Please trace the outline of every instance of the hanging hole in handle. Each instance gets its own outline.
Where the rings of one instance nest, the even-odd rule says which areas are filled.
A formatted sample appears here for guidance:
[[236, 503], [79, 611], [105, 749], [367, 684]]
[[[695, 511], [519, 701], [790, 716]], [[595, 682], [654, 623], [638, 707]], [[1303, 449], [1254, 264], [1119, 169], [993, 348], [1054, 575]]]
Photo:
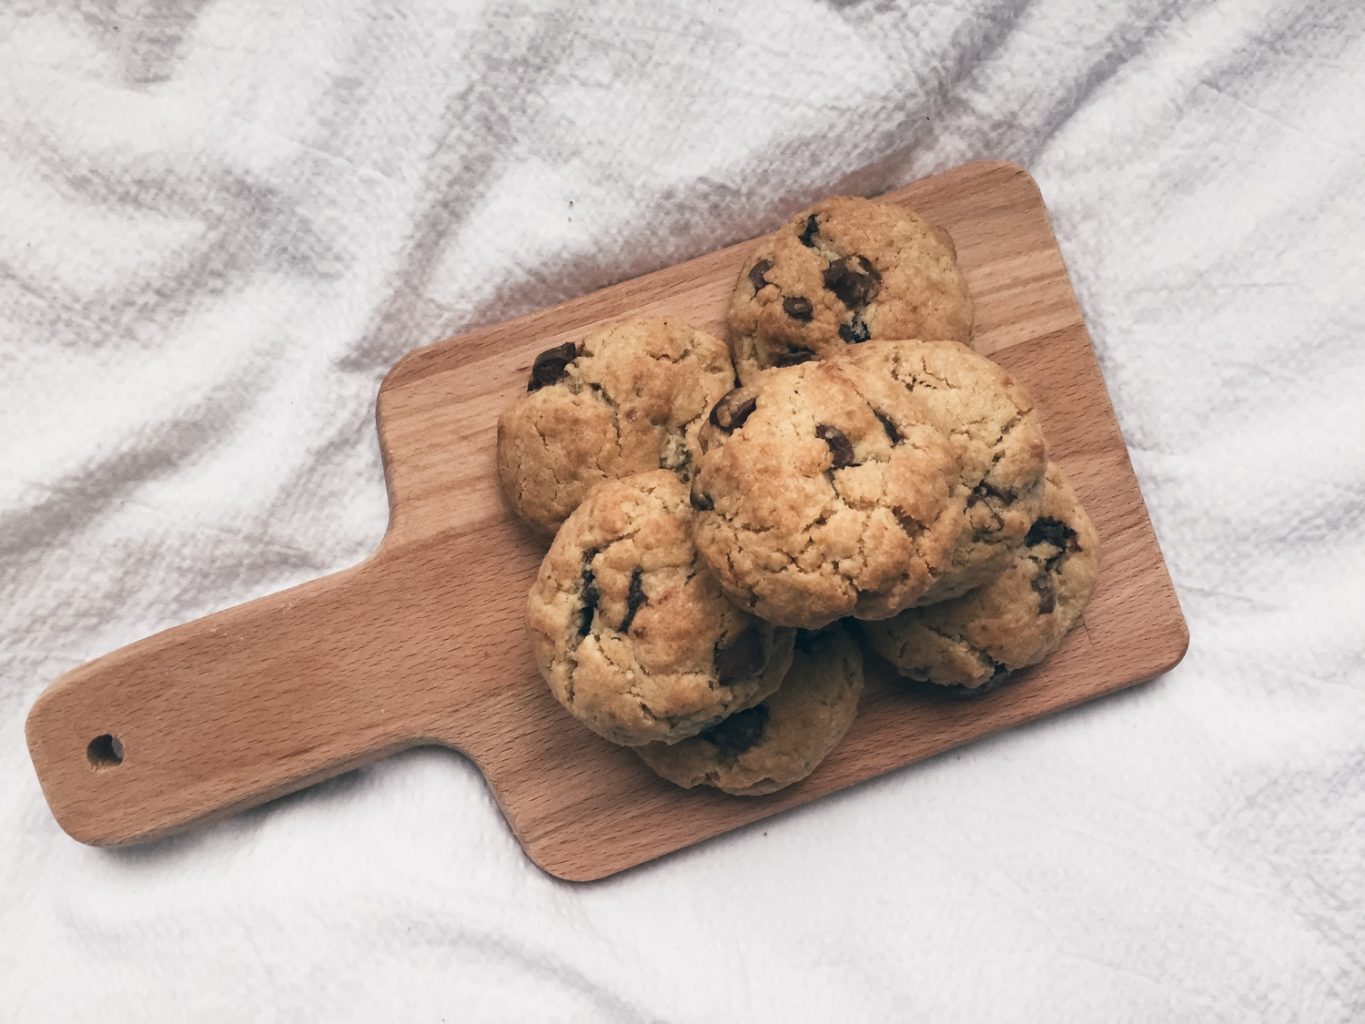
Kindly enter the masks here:
[[124, 756], [124, 746], [118, 738], [110, 734], [103, 734], [92, 739], [87, 747], [87, 756], [92, 766], [96, 769], [112, 768], [121, 764]]

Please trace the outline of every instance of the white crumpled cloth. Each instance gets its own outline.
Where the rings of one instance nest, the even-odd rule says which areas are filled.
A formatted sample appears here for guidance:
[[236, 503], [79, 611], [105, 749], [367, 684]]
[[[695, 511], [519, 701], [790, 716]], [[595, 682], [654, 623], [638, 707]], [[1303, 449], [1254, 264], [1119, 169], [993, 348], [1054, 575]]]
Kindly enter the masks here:
[[[17, 1021], [324, 1020], [1359, 1022], [1365, 1018], [1365, 15], [1361, 0], [1074, 0], [602, 3], [356, 0], [10, 0], [0, 11], [0, 835], [0, 1019]], [[1194, 640], [1185, 663], [1153, 685], [1014, 731], [598, 885], [554, 882], [524, 859], [474, 769], [454, 753], [418, 750], [194, 834], [119, 853], [78, 846], [49, 817], [26, 754], [22, 721], [41, 688], [66, 669], [153, 631], [356, 562], [377, 544], [387, 516], [371, 408], [381, 374], [408, 349], [696, 255], [771, 227], [800, 204], [835, 191], [877, 192], [976, 157], [1013, 159], [1034, 172], [1049, 203]]]

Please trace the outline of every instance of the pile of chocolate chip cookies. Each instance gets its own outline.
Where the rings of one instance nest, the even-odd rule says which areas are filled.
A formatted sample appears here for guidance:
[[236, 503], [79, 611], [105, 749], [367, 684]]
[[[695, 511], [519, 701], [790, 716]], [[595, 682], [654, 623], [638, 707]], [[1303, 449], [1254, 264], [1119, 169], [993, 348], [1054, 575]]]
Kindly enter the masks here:
[[632, 320], [544, 350], [534, 361], [527, 389], [499, 419], [498, 468], [506, 499], [517, 514], [553, 540], [528, 599], [529, 636], [535, 659], [553, 694], [570, 713], [607, 740], [633, 747], [651, 769], [681, 786], [709, 785], [734, 794], [767, 794], [808, 776], [841, 739], [854, 718], [863, 684], [863, 642], [907, 678], [948, 695], [974, 697], [1051, 653], [1082, 614], [1098, 572], [1098, 539], [1059, 467], [1048, 462], [1041, 422], [1028, 396], [1003, 369], [970, 348], [974, 308], [949, 235], [904, 208], [857, 198], [832, 198], [802, 213], [756, 247], [739, 277], [727, 314], [728, 343], [675, 320]]

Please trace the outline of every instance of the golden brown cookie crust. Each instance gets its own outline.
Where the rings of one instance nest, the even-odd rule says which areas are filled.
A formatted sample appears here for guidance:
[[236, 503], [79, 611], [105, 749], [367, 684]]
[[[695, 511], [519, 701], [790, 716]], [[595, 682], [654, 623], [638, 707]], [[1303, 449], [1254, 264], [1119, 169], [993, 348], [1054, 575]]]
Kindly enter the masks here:
[[1099, 540], [1092, 524], [1060, 470], [1054, 463], [1047, 470], [1043, 507], [1005, 570], [990, 582], [956, 599], [907, 611], [889, 620], [862, 624], [862, 632], [872, 648], [907, 677], [944, 686], [983, 689], [999, 683], [1010, 672], [1040, 662], [1054, 651], [1068, 631], [1078, 622], [1094, 588], [1099, 568]]
[[1043, 502], [1046, 447], [1040, 420], [1028, 393], [1000, 365], [954, 341], [875, 341], [849, 350], [842, 359], [901, 384], [924, 420], [951, 440], [960, 468], [959, 498], [965, 525], [952, 558], [952, 564], [916, 604], [931, 604], [961, 595], [999, 574], [1039, 513]]
[[902, 207], [857, 197], [831, 197], [800, 213], [772, 235], [759, 242], [743, 266], [732, 295], [726, 324], [740, 381], [749, 384], [761, 369], [831, 356], [866, 340], [886, 338], [931, 338], [969, 342], [975, 313], [949, 234]]
[[756, 619], [727, 600], [698, 557], [691, 538], [692, 515], [687, 486], [668, 470], [655, 470], [597, 486], [563, 524], [543, 562], [528, 599], [528, 632], [535, 660], [552, 693], [569, 712], [597, 733], [619, 744], [672, 743], [695, 734], [729, 714], [763, 699], [777, 687], [791, 662], [793, 633]]
[[949, 443], [936, 429], [921, 423], [902, 386], [857, 367], [835, 362], [812, 362], [767, 372], [718, 402], [700, 436], [702, 451], [691, 492], [698, 512], [693, 532], [700, 552], [730, 598], [767, 621], [814, 630], [848, 614], [866, 618], [888, 617], [915, 602], [949, 563], [963, 524], [953, 494], [959, 471]]
[[733, 384], [734, 375], [727, 346], [719, 339], [677, 320], [637, 319], [610, 325], [585, 337], [581, 342], [552, 346], [536, 358], [526, 392], [505, 409], [499, 421], [497, 455], [499, 479], [511, 509], [542, 533], [552, 534], [595, 484], [651, 469], [666, 467], [689, 479], [696, 453], [696, 433], [707, 411]]
[[637, 748], [637, 753], [655, 772], [682, 787], [711, 786], [734, 795], [762, 795], [782, 789], [809, 776], [842, 739], [854, 719], [863, 686], [862, 653], [846, 625], [837, 622], [818, 633], [800, 633], [792, 666], [780, 688], [764, 701], [725, 720], [697, 736], [671, 746], [655, 744]]

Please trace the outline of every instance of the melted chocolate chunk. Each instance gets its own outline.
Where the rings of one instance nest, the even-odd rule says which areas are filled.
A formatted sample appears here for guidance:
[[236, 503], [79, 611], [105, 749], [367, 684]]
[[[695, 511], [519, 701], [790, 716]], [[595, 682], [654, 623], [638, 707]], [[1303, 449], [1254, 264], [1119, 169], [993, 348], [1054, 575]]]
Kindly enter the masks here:
[[762, 638], [755, 629], [746, 629], [727, 646], [717, 649], [715, 656], [715, 664], [718, 681], [722, 684], [728, 684], [754, 676], [763, 670], [765, 660]]
[[786, 314], [793, 319], [801, 321], [808, 321], [812, 319], [813, 313], [812, 303], [806, 298], [798, 296], [788, 296], [783, 299], [783, 309]]
[[775, 357], [775, 366], [783, 367], [801, 364], [815, 358], [815, 354], [812, 350], [805, 348], [797, 348], [784, 351]]
[[689, 493], [689, 499], [692, 509], [699, 511], [709, 511], [714, 509], [714, 502], [712, 498], [706, 494], [693, 489]]
[[864, 320], [860, 316], [854, 315], [849, 323], [840, 325], [838, 329], [839, 336], [846, 342], [856, 344], [868, 341], [871, 337], [870, 330]]
[[818, 233], [818, 222], [815, 214], [811, 214], [807, 219], [803, 229], [798, 238], [804, 246], [814, 248], [816, 237]]
[[888, 438], [893, 445], [899, 444], [903, 439], [893, 420], [886, 414], [879, 411], [875, 411], [875, 415], [883, 427]]
[[1006, 682], [1012, 672], [1007, 666], [1000, 662], [990, 659], [993, 669], [992, 674], [987, 681], [977, 687], [971, 687], [956, 685], [941, 688], [947, 691], [948, 695], [960, 699], [970, 699], [980, 697], [997, 689]]
[[802, 654], [809, 655], [813, 653], [820, 642], [823, 634], [823, 630], [813, 630], [797, 629], [794, 644], [796, 650]]
[[594, 573], [591, 567], [592, 560], [599, 551], [595, 547], [584, 552], [582, 576], [580, 588], [583, 605], [580, 613], [579, 636], [586, 636], [590, 631], [596, 607], [601, 595], [596, 585]]
[[1010, 669], [1000, 662], [991, 659], [993, 670], [992, 674], [986, 682], [974, 687], [958, 684], [943, 685], [916, 681], [914, 687], [918, 693], [954, 700], [968, 700], [978, 698], [999, 688], [1010, 677]]
[[892, 508], [893, 515], [902, 531], [909, 537], [914, 539], [920, 536], [924, 530], [924, 525], [900, 508]]
[[1055, 610], [1056, 604], [1055, 585], [1052, 573], [1045, 565], [1031, 582], [1031, 589], [1039, 596], [1039, 615], [1048, 614]]
[[833, 460], [833, 469], [840, 469], [854, 464], [854, 452], [852, 444], [846, 436], [835, 427], [820, 423], [816, 428], [816, 436], [825, 441], [830, 448]]
[[880, 287], [881, 276], [869, 259], [859, 255], [853, 255], [833, 261], [824, 272], [823, 280], [825, 287], [835, 294], [849, 308], [862, 308], [875, 297]]
[[968, 500], [969, 504], [973, 505], [988, 499], [994, 499], [1006, 505], [1013, 504], [1017, 496], [1012, 492], [1003, 491], [982, 480], [973, 490]]
[[1079, 550], [1076, 532], [1064, 522], [1050, 517], [1041, 517], [1032, 524], [1025, 539], [1026, 546], [1049, 544], [1063, 550]]
[[701, 733], [700, 737], [715, 746], [724, 754], [733, 756], [743, 753], [755, 745], [762, 737], [769, 715], [767, 707], [761, 704], [730, 716], [711, 728]]
[[629, 582], [627, 598], [627, 612], [619, 628], [620, 632], [624, 633], [628, 631], [639, 609], [647, 603], [647, 597], [643, 590], [642, 583], [642, 569], [635, 568]]
[[768, 270], [773, 266], [773, 262], [767, 259], [763, 259], [754, 264], [748, 272], [748, 279], [756, 292], [768, 284], [765, 275]]
[[534, 360], [527, 388], [528, 392], [534, 392], [545, 386], [555, 384], [566, 375], [568, 365], [577, 357], [577, 350], [574, 342], [567, 342], [561, 345], [544, 350]]
[[739, 428], [756, 408], [756, 398], [742, 394], [743, 389], [737, 388], [729, 392], [718, 401], [711, 411], [708, 419], [711, 424], [727, 432], [731, 432]]

